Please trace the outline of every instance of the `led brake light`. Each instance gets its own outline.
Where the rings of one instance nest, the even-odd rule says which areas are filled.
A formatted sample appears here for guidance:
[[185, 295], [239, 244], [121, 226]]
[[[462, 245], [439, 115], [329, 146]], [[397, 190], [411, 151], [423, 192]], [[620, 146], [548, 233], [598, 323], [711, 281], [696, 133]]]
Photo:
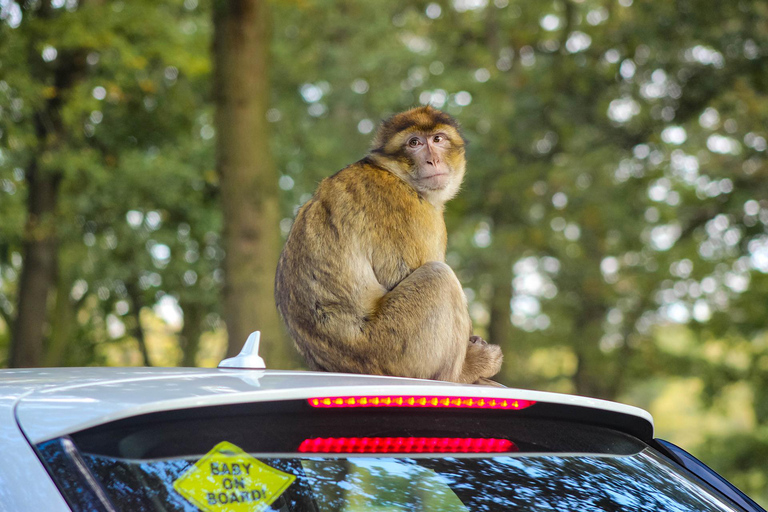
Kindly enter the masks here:
[[518, 410], [526, 408], [536, 403], [535, 401], [516, 399], [486, 398], [450, 396], [393, 395], [384, 396], [354, 396], [319, 398], [312, 398], [307, 401], [312, 407], [323, 408], [369, 407], [428, 407], [451, 408], [498, 409], [505, 409]]
[[490, 453], [513, 452], [519, 451], [517, 446], [509, 440], [490, 438], [445, 438], [423, 437], [344, 437], [340, 438], [320, 438], [306, 439], [300, 446], [298, 451], [302, 453]]

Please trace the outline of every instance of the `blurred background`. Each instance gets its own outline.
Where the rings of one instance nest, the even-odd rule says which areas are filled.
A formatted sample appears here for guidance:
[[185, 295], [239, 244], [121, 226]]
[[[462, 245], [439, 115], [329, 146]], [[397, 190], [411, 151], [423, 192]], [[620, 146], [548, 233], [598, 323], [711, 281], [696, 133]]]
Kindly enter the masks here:
[[270, 368], [302, 368], [276, 314], [272, 297], [274, 265], [297, 208], [309, 198], [319, 180], [363, 156], [381, 118], [419, 104], [431, 104], [456, 116], [470, 141], [468, 173], [461, 194], [447, 206], [448, 260], [465, 287], [477, 333], [505, 348], [506, 360], [499, 380], [505, 384], [619, 400], [648, 409], [655, 415], [658, 434], [692, 451], [766, 507], [768, 498], [768, 4], [763, 0], [450, 0], [446, 1], [206, 0], [0, 0], [0, 366], [179, 365], [215, 366], [226, 353], [237, 352], [251, 330], [262, 329], [262, 352]]

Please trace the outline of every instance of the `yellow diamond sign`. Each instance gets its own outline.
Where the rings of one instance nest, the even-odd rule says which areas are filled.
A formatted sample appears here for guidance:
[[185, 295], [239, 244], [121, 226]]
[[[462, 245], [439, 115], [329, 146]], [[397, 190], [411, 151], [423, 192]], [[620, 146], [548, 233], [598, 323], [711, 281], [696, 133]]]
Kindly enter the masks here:
[[205, 512], [238, 512], [242, 511], [259, 512], [271, 505], [292, 483], [296, 477], [273, 468], [261, 462], [230, 442], [220, 442], [172, 484], [175, 490], [194, 505]]

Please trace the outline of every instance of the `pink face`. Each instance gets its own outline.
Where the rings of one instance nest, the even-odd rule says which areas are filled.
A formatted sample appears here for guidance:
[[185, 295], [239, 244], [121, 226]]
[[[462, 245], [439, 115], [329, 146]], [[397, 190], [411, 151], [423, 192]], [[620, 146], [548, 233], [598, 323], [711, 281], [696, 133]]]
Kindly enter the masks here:
[[449, 176], [451, 169], [446, 158], [450, 145], [448, 137], [442, 132], [427, 135], [415, 134], [408, 138], [406, 142], [406, 150], [411, 156], [415, 165], [415, 174], [414, 178], [418, 186], [431, 190], [441, 190], [449, 183]]

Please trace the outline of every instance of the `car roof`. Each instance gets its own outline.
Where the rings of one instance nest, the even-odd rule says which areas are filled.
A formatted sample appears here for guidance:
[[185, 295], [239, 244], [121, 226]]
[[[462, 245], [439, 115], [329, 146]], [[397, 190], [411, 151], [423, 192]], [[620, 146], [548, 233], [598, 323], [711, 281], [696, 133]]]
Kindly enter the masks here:
[[571, 395], [499, 387], [463, 385], [440, 381], [364, 375], [297, 371], [228, 369], [176, 368], [51, 368], [51, 369], [0, 370], [0, 408], [13, 407], [18, 424], [32, 443], [38, 443], [109, 422], [148, 413], [230, 404], [348, 396], [417, 395], [528, 400], [562, 406], [563, 420], [576, 411], [587, 413], [601, 411], [613, 418], [611, 423], [628, 425], [627, 431], [643, 433], [642, 437], [653, 436], [653, 421], [650, 413], [638, 408], [613, 402]]

